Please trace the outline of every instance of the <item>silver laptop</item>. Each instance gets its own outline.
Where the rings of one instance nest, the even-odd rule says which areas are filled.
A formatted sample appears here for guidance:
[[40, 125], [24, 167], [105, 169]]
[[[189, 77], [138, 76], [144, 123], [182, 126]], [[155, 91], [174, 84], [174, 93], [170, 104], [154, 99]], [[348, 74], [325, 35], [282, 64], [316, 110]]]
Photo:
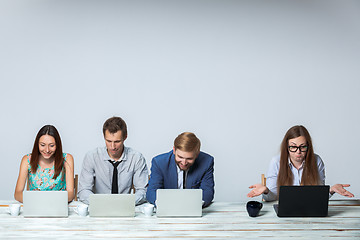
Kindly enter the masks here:
[[67, 191], [23, 191], [23, 213], [24, 217], [68, 217], [68, 195]]
[[90, 217], [135, 217], [135, 194], [91, 194], [89, 200], [89, 213]]
[[156, 196], [156, 213], [157, 217], [202, 217], [202, 189], [157, 189]]

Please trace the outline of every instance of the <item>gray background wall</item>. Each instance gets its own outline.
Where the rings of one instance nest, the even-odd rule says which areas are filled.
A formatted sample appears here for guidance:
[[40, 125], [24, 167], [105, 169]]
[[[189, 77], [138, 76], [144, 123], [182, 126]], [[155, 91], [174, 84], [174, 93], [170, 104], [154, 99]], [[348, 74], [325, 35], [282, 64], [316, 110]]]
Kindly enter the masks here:
[[83, 157], [88, 150], [104, 145], [101, 129], [104, 121], [114, 115], [123, 117], [128, 123], [129, 137], [125, 144], [144, 153], [150, 168], [151, 157], [172, 149], [173, 140], [181, 131], [194, 131], [202, 141], [202, 150], [215, 156], [216, 201], [246, 201], [247, 186], [260, 181], [260, 174], [266, 172], [271, 157], [277, 154], [281, 140], [288, 128], [296, 124], [303, 124], [309, 129], [317, 152], [326, 163], [327, 184], [351, 183], [351, 191], [360, 197], [359, 169], [360, 165], [358, 147], [360, 115], [359, 110], [360, 1], [97, 1], [32, 1], [0, 0], [0, 78], [1, 82], [0, 159], [0, 199], [12, 199], [21, 157], [30, 152], [37, 131], [45, 124], [54, 124], [61, 134], [65, 151], [73, 154], [75, 161], [75, 172], [80, 173]]

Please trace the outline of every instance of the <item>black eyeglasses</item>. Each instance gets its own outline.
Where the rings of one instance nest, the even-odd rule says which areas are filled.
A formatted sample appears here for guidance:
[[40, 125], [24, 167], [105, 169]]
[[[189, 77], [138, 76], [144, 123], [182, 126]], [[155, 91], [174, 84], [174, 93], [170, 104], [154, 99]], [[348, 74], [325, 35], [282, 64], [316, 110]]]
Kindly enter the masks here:
[[307, 145], [304, 145], [300, 146], [288, 146], [289, 151], [292, 152], [297, 152], [298, 149], [300, 149], [300, 152], [307, 152], [308, 148], [308, 147]]

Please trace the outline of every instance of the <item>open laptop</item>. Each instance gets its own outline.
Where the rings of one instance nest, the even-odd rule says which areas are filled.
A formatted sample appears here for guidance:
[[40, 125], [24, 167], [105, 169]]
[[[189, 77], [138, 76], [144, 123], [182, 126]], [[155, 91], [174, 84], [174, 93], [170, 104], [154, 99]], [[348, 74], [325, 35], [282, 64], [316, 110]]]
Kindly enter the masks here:
[[24, 217], [68, 217], [68, 195], [67, 191], [23, 191], [23, 213]]
[[90, 217], [135, 217], [135, 194], [91, 194], [89, 200], [89, 213]]
[[280, 186], [279, 197], [279, 203], [274, 205], [274, 208], [276, 212], [278, 217], [326, 217], [328, 214], [329, 187], [328, 185], [327, 185], [323, 185], [319, 186]]
[[156, 206], [156, 213], [157, 217], [202, 217], [202, 189], [157, 189]]

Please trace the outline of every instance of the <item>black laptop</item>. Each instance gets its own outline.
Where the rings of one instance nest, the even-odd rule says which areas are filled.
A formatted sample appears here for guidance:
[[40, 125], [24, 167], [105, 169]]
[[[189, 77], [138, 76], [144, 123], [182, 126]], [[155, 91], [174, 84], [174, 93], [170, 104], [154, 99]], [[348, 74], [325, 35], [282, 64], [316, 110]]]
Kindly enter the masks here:
[[328, 214], [329, 187], [328, 185], [324, 185], [318, 186], [280, 186], [279, 196], [279, 200], [278, 204], [275, 204], [274, 207], [278, 217], [326, 217]]

